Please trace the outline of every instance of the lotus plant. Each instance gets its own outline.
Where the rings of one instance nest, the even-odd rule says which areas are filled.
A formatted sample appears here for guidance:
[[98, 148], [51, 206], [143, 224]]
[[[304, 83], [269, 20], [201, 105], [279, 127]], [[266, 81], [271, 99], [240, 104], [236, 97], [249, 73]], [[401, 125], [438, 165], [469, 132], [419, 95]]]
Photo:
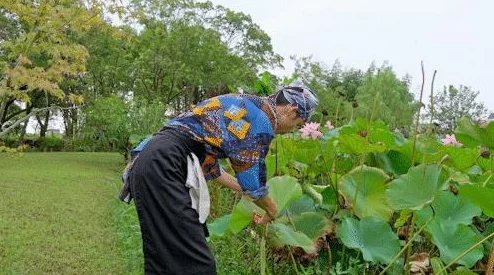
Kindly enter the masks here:
[[440, 140], [442, 141], [443, 145], [453, 145], [457, 147], [461, 147], [463, 144], [457, 141], [455, 135], [455, 134], [450, 135], [446, 134], [446, 137]]

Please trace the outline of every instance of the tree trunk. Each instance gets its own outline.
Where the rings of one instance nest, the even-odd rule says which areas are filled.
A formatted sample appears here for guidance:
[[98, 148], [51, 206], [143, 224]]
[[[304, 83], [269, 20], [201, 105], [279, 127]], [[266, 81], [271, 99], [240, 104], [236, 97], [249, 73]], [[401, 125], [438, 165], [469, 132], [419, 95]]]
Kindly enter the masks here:
[[7, 102], [8, 100], [6, 96], [1, 96], [0, 99], [0, 129], [1, 127], [5, 121], [4, 121], [7, 111], [6, 113], [7, 106]]
[[[20, 141], [22, 141], [23, 140], [26, 133], [26, 130], [29, 123], [29, 119], [25, 121], [21, 129], [19, 140]], [[25, 112], [27, 114], [31, 113], [31, 112], [33, 108], [32, 104], [30, 104], [28, 103], [26, 107]]]
[[46, 137], [46, 134], [48, 127], [50, 115], [50, 111], [48, 110], [47, 110], [44, 115], [36, 115], [36, 118], [40, 126], [40, 138], [45, 137]]
[[62, 110], [63, 122], [64, 120], [65, 136], [71, 139], [74, 135], [73, 113], [73, 109], [64, 109]]

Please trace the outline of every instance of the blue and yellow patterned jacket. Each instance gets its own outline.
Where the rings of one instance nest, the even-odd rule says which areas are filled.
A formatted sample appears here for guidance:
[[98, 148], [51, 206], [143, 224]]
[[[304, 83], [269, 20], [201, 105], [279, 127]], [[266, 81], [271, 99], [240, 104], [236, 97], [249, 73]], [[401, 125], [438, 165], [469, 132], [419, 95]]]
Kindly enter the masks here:
[[167, 127], [177, 129], [186, 135], [205, 144], [206, 156], [202, 164], [204, 175], [207, 180], [213, 179], [221, 175], [221, 169], [218, 159], [223, 158], [229, 159], [238, 181], [245, 194], [255, 200], [268, 194], [268, 189], [266, 185], [266, 171], [265, 158], [268, 152], [270, 143], [274, 137], [275, 114], [274, 103], [271, 99], [249, 95], [229, 94], [214, 97], [199, 103], [193, 109], [170, 120]]

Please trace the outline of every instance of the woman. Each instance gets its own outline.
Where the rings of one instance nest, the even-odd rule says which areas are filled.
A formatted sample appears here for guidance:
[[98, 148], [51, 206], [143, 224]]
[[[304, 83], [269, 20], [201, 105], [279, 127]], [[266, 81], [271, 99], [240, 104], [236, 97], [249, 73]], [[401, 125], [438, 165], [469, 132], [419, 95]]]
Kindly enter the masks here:
[[[229, 94], [211, 98], [200, 103], [191, 110], [174, 118], [160, 131], [139, 145], [135, 150], [133, 160], [127, 168], [123, 178], [126, 183], [120, 198], [130, 195], [134, 198], [141, 228], [142, 235], [146, 274], [216, 274], [215, 261], [206, 241], [207, 233], [204, 223], [209, 211], [209, 196], [203, 180], [214, 180], [231, 189], [242, 193], [266, 212], [256, 223], [263, 224], [268, 223], [276, 216], [277, 208], [270, 196], [266, 184], [266, 173], [265, 158], [274, 135], [288, 133], [309, 120], [318, 103], [316, 95], [302, 83], [297, 81], [279, 90], [269, 97], [260, 97], [252, 95]], [[219, 164], [220, 158], [228, 158], [235, 173], [235, 177], [223, 171]]]

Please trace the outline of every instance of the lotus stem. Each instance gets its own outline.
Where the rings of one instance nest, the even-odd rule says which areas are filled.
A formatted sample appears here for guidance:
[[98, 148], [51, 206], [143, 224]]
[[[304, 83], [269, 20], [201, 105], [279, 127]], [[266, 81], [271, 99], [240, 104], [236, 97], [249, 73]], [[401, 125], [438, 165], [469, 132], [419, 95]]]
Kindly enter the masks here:
[[433, 132], [433, 129], [432, 124], [433, 126], [434, 108], [434, 96], [433, 98], [434, 92], [434, 84], [435, 78], [437, 71], [438, 70], [435, 70], [433, 76], [431, 86], [430, 104], [431, 111], [430, 118], [430, 125], [429, 123], [430, 130], [430, 134], [434, 133]]
[[471, 247], [465, 251], [457, 257], [446, 266], [439, 271], [438, 274], [442, 273], [444, 271], [454, 264], [463, 257], [474, 249], [481, 244], [487, 240], [491, 237], [494, 236], [494, 232], [481, 240]]
[[266, 251], [266, 237], [268, 228], [268, 224], [265, 225], [267, 226], [265, 226], [261, 236], [260, 253], [260, 261], [261, 275], [265, 275], [266, 273], [266, 263], [267, 261], [266, 256], [267, 258]]
[[492, 172], [489, 176], [484, 182], [482, 186], [485, 187], [486, 187], [487, 184], [492, 177], [493, 176]]
[[291, 249], [290, 245], [289, 247], [288, 245], [289, 254], [291, 259], [293, 263], [294, 269], [297, 275], [301, 275], [300, 274], [298, 270], [298, 267], [292, 252]]
[[421, 93], [420, 91], [419, 106], [417, 112], [415, 126], [413, 141], [412, 152], [412, 159], [411, 163], [413, 167], [415, 163], [416, 147], [416, 143], [418, 134], [418, 130], [420, 119], [420, 111], [422, 107], [422, 103], [423, 93], [425, 83], [425, 79], [424, 64], [422, 60], [421, 64], [422, 78]]
[[[410, 242], [410, 244], [407, 250], [407, 252], [405, 258], [405, 266], [406, 274], [409, 275], [411, 267], [410, 266], [408, 263], [410, 259], [411, 255], [412, 246], [412, 242]], [[408, 236], [410, 236], [413, 234], [414, 228], [415, 219], [416, 215], [415, 212], [412, 212], [412, 217], [410, 218], [409, 231], [410, 229]]]

